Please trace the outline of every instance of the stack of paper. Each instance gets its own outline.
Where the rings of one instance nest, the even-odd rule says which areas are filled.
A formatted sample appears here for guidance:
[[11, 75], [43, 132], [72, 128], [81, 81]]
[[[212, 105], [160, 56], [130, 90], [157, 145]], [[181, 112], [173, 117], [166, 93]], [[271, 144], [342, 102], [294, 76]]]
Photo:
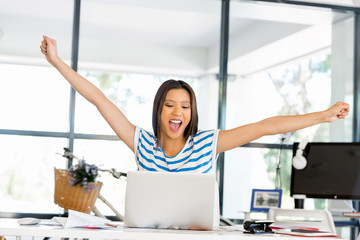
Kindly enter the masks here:
[[273, 230], [274, 233], [290, 235], [297, 236], [316, 237], [337, 237], [339, 236], [332, 234], [334, 233], [323, 231], [318, 231], [302, 229], [280, 229], [278, 230]]
[[279, 225], [271, 224], [269, 227], [273, 230], [291, 229], [299, 229], [308, 230], [319, 231], [319, 229], [317, 228], [309, 227], [299, 226], [283, 225]]
[[353, 218], [357, 217], [360, 217], [360, 212], [343, 212], [342, 215], [346, 217], [355, 217]]
[[68, 218], [62, 217], [55, 217], [51, 220], [60, 224], [65, 228], [80, 227], [88, 227], [105, 228], [114, 227], [114, 225], [110, 224], [111, 221], [107, 219], [80, 212], [72, 210], [69, 210], [69, 214]]

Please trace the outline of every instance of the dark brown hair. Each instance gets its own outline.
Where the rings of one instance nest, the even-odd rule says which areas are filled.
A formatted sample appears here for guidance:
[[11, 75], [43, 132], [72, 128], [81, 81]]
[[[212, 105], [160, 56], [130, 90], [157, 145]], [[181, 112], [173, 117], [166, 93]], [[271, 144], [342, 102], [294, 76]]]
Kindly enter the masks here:
[[189, 123], [184, 130], [184, 136], [186, 140], [190, 135], [193, 136], [197, 133], [198, 129], [198, 116], [196, 100], [195, 94], [193, 90], [190, 85], [185, 82], [181, 80], [175, 80], [171, 79], [164, 82], [159, 88], [154, 99], [153, 108], [152, 122], [154, 134], [157, 139], [157, 144], [156, 148], [158, 148], [161, 139], [160, 132], [161, 114], [166, 96], [169, 90], [174, 89], [183, 89], [187, 91], [190, 95], [191, 115], [191, 119]]

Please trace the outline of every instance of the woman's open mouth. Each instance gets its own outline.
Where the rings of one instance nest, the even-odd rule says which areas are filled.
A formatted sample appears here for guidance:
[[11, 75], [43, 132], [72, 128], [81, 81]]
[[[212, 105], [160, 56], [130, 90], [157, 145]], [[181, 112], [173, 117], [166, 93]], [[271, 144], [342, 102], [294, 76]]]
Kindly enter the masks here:
[[171, 131], [177, 132], [180, 128], [182, 124], [182, 121], [177, 119], [171, 119], [169, 122], [169, 127]]

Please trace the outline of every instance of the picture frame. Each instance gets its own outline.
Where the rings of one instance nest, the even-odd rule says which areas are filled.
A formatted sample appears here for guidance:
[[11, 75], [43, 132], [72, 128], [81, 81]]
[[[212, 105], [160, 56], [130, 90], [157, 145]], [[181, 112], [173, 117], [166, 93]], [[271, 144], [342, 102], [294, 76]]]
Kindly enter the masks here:
[[250, 211], [267, 212], [268, 212], [270, 207], [276, 207], [280, 208], [281, 206], [282, 189], [252, 189], [252, 193], [251, 206]]

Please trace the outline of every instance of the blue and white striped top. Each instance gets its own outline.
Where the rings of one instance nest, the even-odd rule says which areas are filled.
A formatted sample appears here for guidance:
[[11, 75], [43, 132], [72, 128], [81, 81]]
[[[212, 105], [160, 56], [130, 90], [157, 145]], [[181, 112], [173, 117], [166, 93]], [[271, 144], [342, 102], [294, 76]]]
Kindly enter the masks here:
[[177, 172], [208, 173], [215, 173], [216, 160], [218, 156], [216, 153], [217, 143], [219, 130], [199, 131], [192, 139], [191, 135], [187, 140], [185, 145], [181, 151], [174, 157], [167, 157], [160, 145], [156, 152], [156, 139], [153, 134], [139, 127], [136, 127], [134, 139], [135, 158], [139, 171]]

